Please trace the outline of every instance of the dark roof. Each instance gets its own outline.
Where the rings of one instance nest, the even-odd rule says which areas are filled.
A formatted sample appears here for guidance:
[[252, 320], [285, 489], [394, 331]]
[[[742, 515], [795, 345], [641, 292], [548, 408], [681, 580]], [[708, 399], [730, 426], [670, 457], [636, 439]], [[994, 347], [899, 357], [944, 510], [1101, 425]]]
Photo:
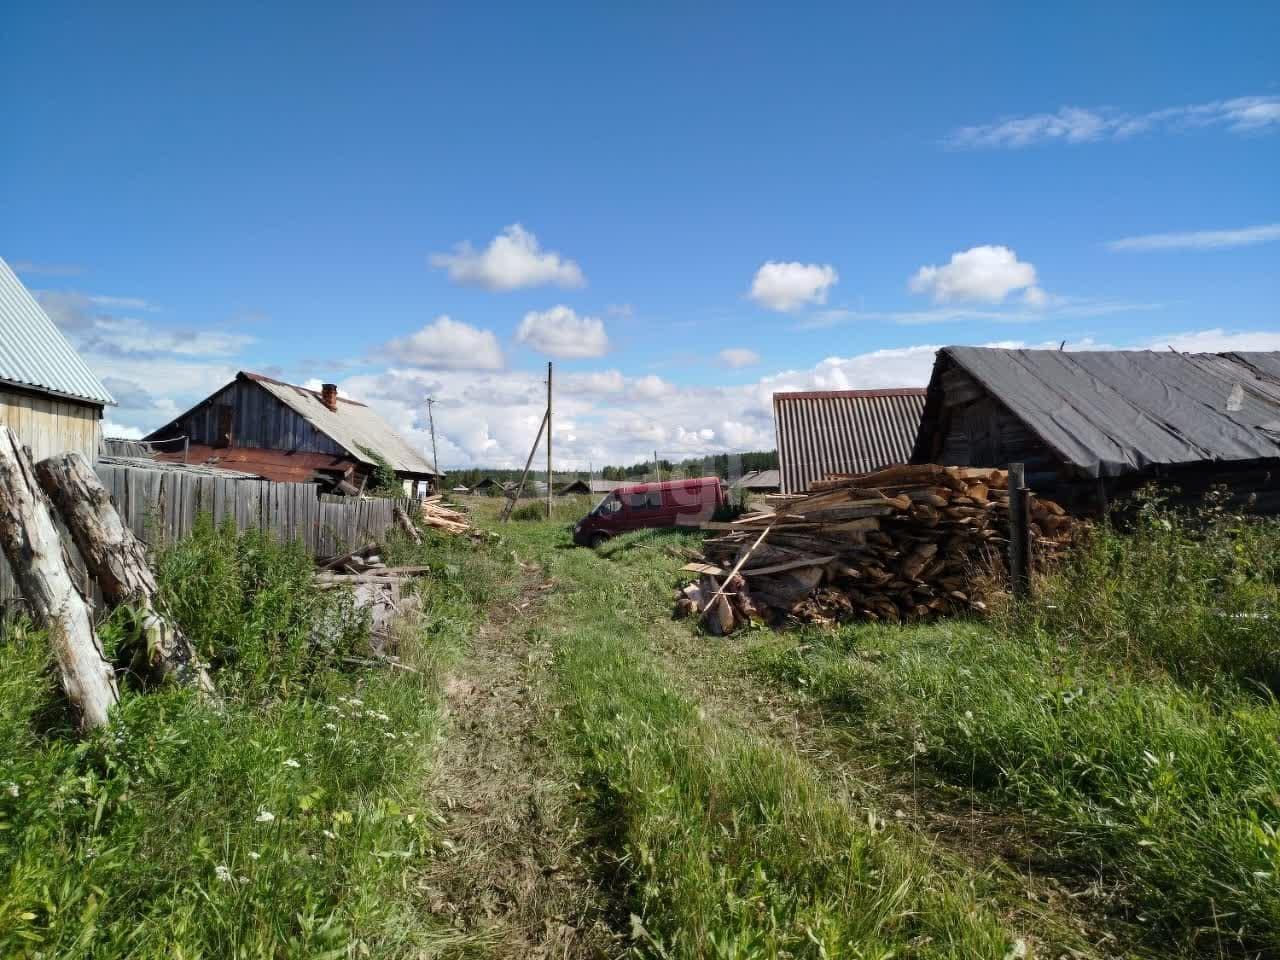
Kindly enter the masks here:
[[829, 474], [866, 472], [908, 461], [924, 404], [925, 391], [922, 387], [868, 390], [783, 392], [773, 394], [773, 400], [782, 492], [804, 492], [810, 483]]
[[780, 488], [781, 480], [781, 470], [758, 470], [747, 472], [731, 484], [731, 486], [749, 489], [757, 489], [774, 490]]
[[937, 354], [916, 452], [929, 449], [929, 434], [935, 427], [943, 399], [939, 378], [952, 364], [961, 368], [1002, 403], [1066, 463], [1088, 477], [1115, 476], [1157, 465], [1177, 465], [1208, 461], [1250, 461], [1280, 457], [1280, 352], [1182, 353], [1171, 351], [1066, 351], [946, 347]]

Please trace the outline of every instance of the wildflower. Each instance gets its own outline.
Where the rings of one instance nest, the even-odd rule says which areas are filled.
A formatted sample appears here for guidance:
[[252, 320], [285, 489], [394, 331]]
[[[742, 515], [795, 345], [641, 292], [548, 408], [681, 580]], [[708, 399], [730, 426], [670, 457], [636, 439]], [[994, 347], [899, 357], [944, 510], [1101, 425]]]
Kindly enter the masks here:
[[300, 768], [301, 764], [295, 759], [291, 758], [288, 758], [283, 761], [283, 766], [295, 769]]
[[337, 725], [331, 722], [326, 722], [324, 725], [324, 729], [331, 731], [336, 732], [338, 729]]
[[332, 840], [336, 839], [337, 835], [331, 830], [326, 829], [322, 831], [323, 835], [326, 839]]
[[261, 854], [255, 851], [251, 851], [248, 855], [252, 860], [256, 861], [260, 859]]
[[393, 732], [389, 731], [384, 731], [383, 735], [387, 739], [393, 740], [397, 739], [397, 735]]
[[263, 808], [259, 812], [256, 818], [256, 822], [263, 823], [271, 823], [276, 819], [275, 814]]
[[236, 879], [242, 884], [247, 884], [250, 882], [248, 876], [241, 875]]
[[17, 798], [20, 794], [20, 790], [19, 785], [13, 782], [8, 782], [5, 787], [5, 790], [10, 797]]
[[974, 716], [972, 711], [966, 710], [964, 715], [966, 720], [972, 720]]
[[219, 881], [228, 882], [232, 881], [232, 874], [228, 867], [220, 864], [215, 867], [215, 876]]

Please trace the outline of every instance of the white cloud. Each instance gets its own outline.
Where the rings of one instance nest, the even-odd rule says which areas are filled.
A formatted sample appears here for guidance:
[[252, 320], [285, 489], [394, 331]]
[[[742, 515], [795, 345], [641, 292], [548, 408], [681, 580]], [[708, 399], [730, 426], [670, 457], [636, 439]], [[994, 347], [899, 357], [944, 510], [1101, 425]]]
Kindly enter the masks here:
[[1191, 249], [1219, 249], [1254, 245], [1280, 239], [1280, 223], [1275, 223], [1236, 229], [1138, 235], [1107, 242], [1108, 249], [1120, 252], [1142, 252], [1158, 250]]
[[389, 341], [383, 348], [385, 354], [399, 363], [426, 369], [457, 370], [467, 369], [476, 370], [501, 369], [504, 361], [497, 338], [491, 331], [483, 330], [453, 319], [447, 315], [441, 315], [415, 333]]
[[432, 266], [446, 269], [454, 282], [499, 291], [505, 291], [550, 284], [568, 288], [581, 287], [587, 282], [578, 264], [554, 251], [543, 251], [535, 235], [517, 223], [508, 226], [481, 251], [477, 251], [467, 242], [459, 243], [452, 254], [431, 254], [429, 259]]
[[102, 437], [109, 438], [137, 440], [145, 435], [144, 431], [137, 427], [118, 424], [109, 419], [104, 419], [102, 425]]
[[758, 364], [761, 358], [757, 352], [747, 348], [735, 347], [722, 349], [718, 355], [718, 360], [721, 365], [733, 369], [737, 369]]
[[547, 355], [565, 358], [599, 357], [609, 349], [609, 341], [603, 321], [595, 317], [580, 315], [567, 306], [558, 305], [546, 311], [531, 311], [525, 314], [517, 330], [518, 340]]
[[1207, 330], [1181, 333], [1149, 338], [1143, 346], [1147, 349], [1159, 350], [1171, 348], [1180, 352], [1280, 351], [1280, 331], [1228, 332], [1220, 327]]
[[931, 294], [936, 304], [960, 301], [978, 301], [999, 304], [1013, 291], [1023, 290], [1025, 302], [1031, 306], [1041, 306], [1047, 302], [1047, 295], [1037, 285], [1037, 273], [1033, 264], [1019, 261], [1015, 252], [1006, 246], [983, 245], [953, 254], [948, 264], [941, 266], [923, 266], [908, 282], [911, 292]]
[[792, 311], [806, 304], [825, 304], [829, 289], [839, 281], [838, 272], [830, 265], [804, 264], [797, 262], [784, 262], [768, 261], [759, 268], [753, 280], [749, 295], [751, 299], [770, 309], [785, 312]]
[[1055, 112], [1007, 118], [993, 123], [961, 127], [945, 138], [946, 145], [958, 149], [1019, 148], [1049, 142], [1080, 143], [1123, 139], [1146, 133], [1218, 126], [1237, 134], [1257, 132], [1280, 124], [1280, 96], [1250, 96], [1168, 108], [1142, 113], [1127, 113], [1108, 108], [1063, 107]]

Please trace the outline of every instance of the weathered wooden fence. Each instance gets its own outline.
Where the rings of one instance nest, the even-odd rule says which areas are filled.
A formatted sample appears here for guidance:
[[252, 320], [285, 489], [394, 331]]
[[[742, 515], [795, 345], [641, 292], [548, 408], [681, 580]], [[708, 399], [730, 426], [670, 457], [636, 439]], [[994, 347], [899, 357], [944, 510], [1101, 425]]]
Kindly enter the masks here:
[[[299, 540], [316, 556], [330, 555], [377, 540], [394, 524], [394, 508], [400, 504], [412, 514], [418, 509], [413, 501], [399, 499], [353, 499], [319, 493], [314, 484], [274, 482], [216, 475], [213, 471], [201, 472], [100, 463], [95, 468], [126, 523], [143, 541], [152, 546], [189, 536], [200, 513], [209, 513], [218, 524], [231, 517], [239, 530], [255, 528], [271, 531], [279, 540]], [[0, 601], [16, 595], [7, 562], [0, 556]], [[79, 559], [67, 538], [68, 549], [79, 566]]]

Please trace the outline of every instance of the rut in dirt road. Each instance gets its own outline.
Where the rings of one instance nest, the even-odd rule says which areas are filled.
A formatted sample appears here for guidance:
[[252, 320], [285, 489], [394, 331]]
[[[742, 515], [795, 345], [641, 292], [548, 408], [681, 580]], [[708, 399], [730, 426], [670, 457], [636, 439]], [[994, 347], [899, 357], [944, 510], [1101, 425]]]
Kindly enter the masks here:
[[606, 922], [607, 898], [593, 878], [586, 842], [571, 809], [571, 786], [558, 777], [542, 724], [548, 715], [543, 676], [552, 654], [547, 644], [528, 641], [526, 626], [551, 588], [536, 567], [526, 566], [519, 599], [498, 605], [478, 630], [469, 652], [445, 684], [448, 730], [439, 758], [432, 793], [443, 815], [444, 852], [423, 879], [432, 913], [451, 918], [469, 955], [478, 947], [496, 957], [596, 958], [620, 955], [619, 940]]

